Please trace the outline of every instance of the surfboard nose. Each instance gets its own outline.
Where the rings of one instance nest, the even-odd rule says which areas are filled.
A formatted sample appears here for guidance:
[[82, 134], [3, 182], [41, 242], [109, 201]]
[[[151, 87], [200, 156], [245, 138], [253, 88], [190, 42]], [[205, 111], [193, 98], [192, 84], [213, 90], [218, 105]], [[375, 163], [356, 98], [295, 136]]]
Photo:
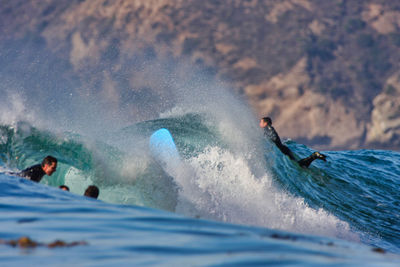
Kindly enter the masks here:
[[150, 152], [154, 159], [164, 168], [170, 171], [179, 166], [181, 160], [173, 138], [169, 130], [165, 128], [161, 128], [153, 133], [150, 138], [149, 142], [149, 146]]

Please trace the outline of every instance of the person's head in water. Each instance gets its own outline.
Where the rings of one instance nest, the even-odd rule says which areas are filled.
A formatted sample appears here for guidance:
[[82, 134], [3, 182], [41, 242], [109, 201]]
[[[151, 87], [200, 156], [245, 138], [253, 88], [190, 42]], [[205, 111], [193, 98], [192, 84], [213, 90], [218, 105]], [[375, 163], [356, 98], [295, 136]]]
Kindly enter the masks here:
[[263, 117], [260, 121], [259, 126], [262, 128], [266, 128], [264, 127], [270, 126], [272, 125], [272, 121], [270, 117]]
[[97, 199], [99, 194], [99, 190], [97, 186], [93, 185], [90, 185], [85, 191], [84, 196], [85, 196]]
[[70, 191], [68, 186], [64, 185], [60, 185], [59, 188], [64, 191]]
[[41, 166], [43, 170], [46, 174], [46, 175], [50, 176], [56, 171], [57, 165], [57, 160], [56, 158], [51, 156], [48, 156], [44, 158], [41, 164]]

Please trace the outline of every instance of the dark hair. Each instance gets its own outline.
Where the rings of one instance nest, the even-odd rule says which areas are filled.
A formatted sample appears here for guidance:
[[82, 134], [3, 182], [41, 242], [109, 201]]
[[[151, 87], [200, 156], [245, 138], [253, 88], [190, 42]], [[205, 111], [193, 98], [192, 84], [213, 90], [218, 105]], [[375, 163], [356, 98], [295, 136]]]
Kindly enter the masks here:
[[272, 121], [270, 117], [263, 117], [262, 120], [270, 125], [272, 125]]
[[84, 196], [90, 197], [92, 198], [96, 198], [96, 200], [99, 194], [99, 190], [98, 187], [94, 185], [90, 185], [85, 191]]
[[57, 159], [55, 157], [48, 155], [50, 156], [46, 156], [43, 160], [41, 164], [42, 168], [43, 167], [46, 165], [51, 165], [53, 163], [57, 163]]
[[68, 186], [64, 185], [60, 185], [59, 188], [62, 189], [66, 189], [66, 191], [70, 191]]

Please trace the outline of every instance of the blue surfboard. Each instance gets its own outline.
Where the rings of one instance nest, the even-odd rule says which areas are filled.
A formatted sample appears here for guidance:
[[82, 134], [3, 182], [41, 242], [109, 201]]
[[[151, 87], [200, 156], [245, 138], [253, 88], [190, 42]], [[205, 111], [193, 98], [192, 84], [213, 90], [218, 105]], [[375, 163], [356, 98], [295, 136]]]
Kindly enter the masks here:
[[153, 158], [169, 173], [174, 173], [181, 163], [181, 160], [173, 138], [170, 132], [166, 128], [161, 128], [153, 133], [150, 138], [149, 142], [149, 146], [150, 152]]

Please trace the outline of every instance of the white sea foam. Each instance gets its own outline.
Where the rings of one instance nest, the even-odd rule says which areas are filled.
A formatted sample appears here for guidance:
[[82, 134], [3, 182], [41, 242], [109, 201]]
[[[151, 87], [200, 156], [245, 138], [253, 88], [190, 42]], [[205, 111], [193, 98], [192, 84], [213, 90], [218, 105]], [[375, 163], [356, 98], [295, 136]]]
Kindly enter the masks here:
[[240, 224], [260, 226], [303, 233], [336, 237], [354, 240], [359, 238], [351, 232], [349, 225], [322, 209], [315, 210], [309, 207], [302, 198], [293, 196], [276, 188], [268, 174], [261, 177], [255, 177], [251, 171], [247, 160], [242, 157], [217, 147], [208, 147], [205, 152], [187, 161], [187, 167], [193, 171], [191, 177], [185, 177], [186, 181], [183, 185], [182, 192], [185, 201], [178, 204], [177, 212], [190, 216], [199, 216], [205, 218]]

